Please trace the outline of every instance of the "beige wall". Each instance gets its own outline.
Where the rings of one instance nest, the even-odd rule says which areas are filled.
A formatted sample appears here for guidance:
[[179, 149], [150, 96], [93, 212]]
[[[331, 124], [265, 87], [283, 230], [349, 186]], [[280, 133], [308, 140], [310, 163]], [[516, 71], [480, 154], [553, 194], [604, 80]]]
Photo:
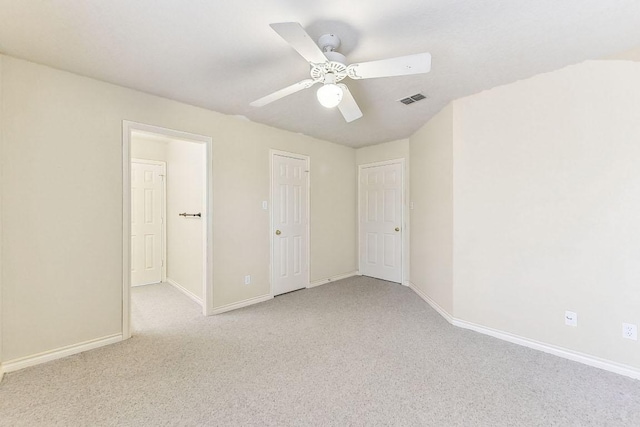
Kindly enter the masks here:
[[[410, 219], [409, 206], [410, 184], [410, 172], [409, 139], [404, 139], [360, 148], [355, 151], [356, 163], [358, 166], [367, 164], [399, 159], [404, 159], [405, 163], [403, 174], [404, 174], [404, 213], [403, 246], [403, 260], [402, 258], [404, 284], [408, 284], [410, 263]], [[358, 220], [356, 217], [356, 228]]]
[[409, 152], [409, 138], [395, 141], [360, 148], [356, 150], [356, 163], [359, 165], [403, 158], [407, 160], [407, 166], [408, 168]]
[[155, 140], [146, 138], [144, 135], [137, 133], [133, 133], [130, 143], [130, 154], [132, 159], [143, 159], [167, 162], [167, 149], [168, 141]]
[[172, 141], [167, 146], [166, 210], [167, 214], [167, 278], [191, 293], [201, 300], [203, 299], [204, 267], [205, 258], [204, 248], [205, 240], [203, 222], [201, 218], [177, 216], [181, 212], [194, 213], [206, 213], [205, 199], [206, 179], [206, 144], [181, 141]]
[[[309, 155], [311, 159], [311, 281], [356, 270], [355, 215], [356, 209], [355, 150], [297, 134], [287, 132], [5, 56], [2, 60], [3, 120], [2, 243], [3, 343], [2, 360], [7, 361], [121, 332], [122, 272], [122, 120], [129, 120], [213, 137], [214, 225], [213, 305], [217, 307], [269, 293], [269, 213], [261, 209], [261, 201], [269, 199], [269, 148]], [[252, 285], [243, 285], [244, 274], [252, 274]]]
[[[640, 167], [640, 63], [624, 61], [593, 61], [538, 76], [455, 101], [454, 182], [455, 217], [454, 224], [454, 313], [458, 318], [546, 343], [563, 347], [640, 368], [640, 344], [621, 338], [622, 322], [640, 324]], [[578, 312], [578, 328], [564, 326], [564, 310]]]
[[446, 311], [453, 315], [453, 144], [453, 107], [449, 104], [410, 138], [411, 170], [411, 201], [414, 207], [411, 211], [411, 265], [410, 280], [413, 286], [420, 290]]

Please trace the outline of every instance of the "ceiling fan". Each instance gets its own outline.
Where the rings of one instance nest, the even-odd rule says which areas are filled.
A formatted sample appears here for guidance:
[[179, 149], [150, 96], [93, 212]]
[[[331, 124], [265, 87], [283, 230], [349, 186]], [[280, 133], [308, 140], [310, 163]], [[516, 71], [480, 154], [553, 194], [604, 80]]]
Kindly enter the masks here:
[[339, 82], [348, 76], [352, 79], [361, 79], [398, 76], [428, 73], [431, 67], [431, 54], [423, 53], [381, 60], [346, 65], [346, 57], [335, 50], [340, 46], [340, 38], [333, 34], [326, 34], [320, 37], [317, 45], [299, 23], [293, 22], [270, 24], [271, 28], [293, 47], [311, 66], [310, 79], [306, 79], [254, 101], [250, 105], [256, 107], [260, 107], [297, 92], [311, 87], [318, 82], [322, 84], [317, 93], [317, 97], [320, 104], [327, 108], [338, 107], [346, 122], [351, 122], [363, 116], [354, 98], [345, 84]]

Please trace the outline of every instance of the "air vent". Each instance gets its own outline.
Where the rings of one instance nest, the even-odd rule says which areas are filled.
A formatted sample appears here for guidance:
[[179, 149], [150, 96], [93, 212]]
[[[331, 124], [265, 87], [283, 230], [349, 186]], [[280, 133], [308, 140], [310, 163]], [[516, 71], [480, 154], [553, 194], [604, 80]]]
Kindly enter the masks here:
[[403, 104], [408, 105], [421, 100], [426, 99], [426, 96], [420, 93], [398, 100]]

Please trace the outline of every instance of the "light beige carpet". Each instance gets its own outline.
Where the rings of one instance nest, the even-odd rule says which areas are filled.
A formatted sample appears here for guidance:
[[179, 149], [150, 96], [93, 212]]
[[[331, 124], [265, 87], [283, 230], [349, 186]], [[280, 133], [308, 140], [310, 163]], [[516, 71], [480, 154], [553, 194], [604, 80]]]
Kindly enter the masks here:
[[339, 425], [524, 426], [640, 426], [640, 382], [451, 326], [408, 288], [373, 279], [358, 277], [278, 297], [271, 301], [218, 316], [203, 318], [197, 305], [166, 284], [134, 288], [133, 296], [135, 336], [129, 341], [6, 375], [0, 387], [0, 425], [70, 425], [87, 426], [118, 425]]

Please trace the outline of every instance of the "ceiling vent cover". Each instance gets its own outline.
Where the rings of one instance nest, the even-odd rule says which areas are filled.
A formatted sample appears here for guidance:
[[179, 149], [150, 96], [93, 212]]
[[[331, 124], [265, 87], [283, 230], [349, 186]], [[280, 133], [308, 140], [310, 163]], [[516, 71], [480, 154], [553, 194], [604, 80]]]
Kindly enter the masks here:
[[420, 93], [398, 100], [403, 104], [408, 105], [421, 100], [426, 99], [426, 96]]

